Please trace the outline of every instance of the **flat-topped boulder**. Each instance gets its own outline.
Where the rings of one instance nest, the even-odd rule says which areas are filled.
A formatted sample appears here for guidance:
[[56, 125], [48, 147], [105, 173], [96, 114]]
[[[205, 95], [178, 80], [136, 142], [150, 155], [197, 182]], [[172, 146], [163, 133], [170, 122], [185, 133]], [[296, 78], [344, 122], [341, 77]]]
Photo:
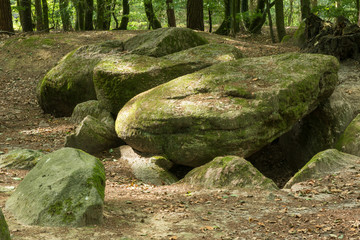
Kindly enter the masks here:
[[176, 52], [208, 43], [208, 41], [204, 38], [191, 29], [185, 28], [161, 28], [141, 34], [140, 34], [124, 42], [124, 46], [125, 50], [129, 52], [134, 54], [151, 56], [155, 57], [159, 57], [167, 55]]
[[207, 44], [168, 55], [162, 58], [157, 58], [132, 54], [110, 57], [102, 60], [94, 69], [94, 82], [97, 98], [101, 104], [116, 116], [118, 112], [125, 104], [125, 103], [138, 94], [176, 78], [187, 74], [192, 73], [217, 63], [235, 60], [243, 56], [240, 50], [233, 46], [224, 44]]
[[133, 148], [141, 152], [156, 154], [164, 154], [172, 161], [178, 164], [196, 167], [210, 161], [215, 157], [229, 154], [245, 157], [249, 156], [289, 130], [296, 122], [315, 109], [319, 103], [329, 97], [337, 84], [338, 61], [334, 57], [323, 55], [290, 53], [286, 54], [264, 57], [243, 59], [217, 64], [199, 71], [173, 80], [138, 95], [129, 101], [120, 111], [117, 117], [115, 129], [119, 137]]

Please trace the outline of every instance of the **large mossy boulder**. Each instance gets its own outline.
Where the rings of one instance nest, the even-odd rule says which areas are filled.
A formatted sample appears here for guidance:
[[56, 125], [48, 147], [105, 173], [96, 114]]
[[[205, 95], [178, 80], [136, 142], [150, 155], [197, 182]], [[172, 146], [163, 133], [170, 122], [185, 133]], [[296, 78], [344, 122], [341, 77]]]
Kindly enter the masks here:
[[82, 226], [102, 223], [103, 219], [103, 210], [105, 183], [105, 172], [102, 163], [96, 158], [80, 150], [69, 148], [64, 148], [43, 156], [35, 167], [29, 172], [18, 186], [6, 203], [6, 209], [12, 213], [21, 223], [32, 225], [57, 226]]
[[109, 41], [103, 43], [85, 46], [79, 48], [69, 53], [52, 69], [51, 69], [39, 83], [37, 89], [37, 97], [40, 105], [44, 112], [53, 114], [56, 116], [70, 116], [75, 106], [79, 103], [89, 100], [96, 99], [96, 95], [92, 79], [93, 75], [93, 69], [100, 60], [106, 56], [111, 55], [118, 54], [123, 51], [123, 42], [119, 41]]
[[0, 207], [0, 239], [3, 240], [9, 240], [11, 239], [7, 223]]
[[75, 134], [70, 135], [66, 137], [65, 147], [77, 148], [91, 154], [100, 152], [111, 148], [120, 146], [123, 142], [116, 134], [114, 127], [114, 122], [110, 125], [101, 121], [94, 117], [89, 115], [84, 118], [82, 122], [77, 126]]
[[339, 140], [336, 145], [336, 148], [340, 151], [350, 154], [355, 155], [360, 157], [360, 114], [358, 114], [356, 118], [352, 121], [341, 136]]
[[4, 168], [23, 169], [30, 169], [34, 167], [40, 158], [45, 154], [40, 151], [27, 149], [15, 149], [5, 154], [0, 156], [0, 168]]
[[159, 57], [167, 55], [176, 52], [208, 43], [208, 41], [204, 38], [192, 30], [187, 28], [161, 28], [142, 34], [140, 34], [124, 42], [124, 46], [125, 50], [129, 52], [134, 54], [151, 56], [155, 57]]
[[260, 172], [249, 162], [242, 158], [235, 156], [226, 156], [224, 157], [218, 157], [206, 164], [202, 166], [196, 168], [191, 171], [186, 175], [182, 181], [183, 182], [198, 186], [209, 188], [221, 188], [225, 187], [232, 188], [257, 188], [269, 190], [277, 190], [278, 188], [274, 182], [270, 179], [266, 177]]
[[106, 58], [97, 65], [94, 71], [94, 82], [97, 98], [106, 109], [116, 115], [119, 111], [130, 99], [138, 94], [183, 75], [189, 74], [217, 63], [231, 61], [242, 57], [241, 51], [232, 46], [223, 44], [209, 44], [189, 49], [166, 56], [163, 58], [157, 58], [132, 54], [121, 56], [123, 57]]
[[296, 183], [304, 181], [311, 179], [315, 179], [323, 177], [330, 174], [334, 174], [345, 169], [349, 169], [355, 166], [360, 166], [360, 157], [340, 152], [335, 149], [329, 149], [315, 155], [312, 159], [291, 178], [286, 184], [283, 188], [289, 188]]
[[215, 157], [229, 154], [245, 157], [249, 156], [289, 130], [295, 123], [317, 107], [319, 103], [329, 97], [337, 84], [338, 61], [334, 57], [322, 55], [291, 53], [287, 54], [264, 57], [243, 59], [217, 64], [197, 72], [178, 78], [138, 95], [132, 99], [122, 108], [117, 117], [115, 129], [118, 135], [129, 145], [141, 152], [157, 154], [164, 154], [171, 160], [178, 164], [196, 167], [210, 161]]

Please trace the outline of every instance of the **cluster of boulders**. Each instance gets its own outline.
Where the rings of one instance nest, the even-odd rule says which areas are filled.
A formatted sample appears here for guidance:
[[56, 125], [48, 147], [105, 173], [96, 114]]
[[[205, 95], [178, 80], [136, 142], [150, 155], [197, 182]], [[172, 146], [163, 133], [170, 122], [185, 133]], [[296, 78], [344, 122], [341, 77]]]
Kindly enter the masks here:
[[75, 134], [67, 137], [66, 148], [45, 155], [35, 152], [29, 157], [29, 150], [8, 153], [0, 157], [0, 167], [33, 168], [24, 179], [6, 203], [6, 209], [11, 212], [23, 223], [55, 226], [62, 225], [80, 226], [101, 223], [104, 197], [105, 175], [102, 163], [90, 154], [120, 146], [121, 157], [128, 162], [136, 177], [144, 182], [156, 185], [171, 184], [179, 181], [178, 177], [170, 171], [178, 164], [194, 168], [180, 182], [206, 187], [257, 188], [276, 191], [280, 185], [262, 174], [262, 169], [268, 164], [260, 157], [262, 152], [276, 144], [295, 172], [300, 169], [286, 184], [287, 188], [300, 181], [360, 165], [360, 114], [360, 104], [353, 103], [354, 94], [347, 94], [360, 84], [349, 84], [349, 78], [339, 84], [338, 77], [339, 61], [334, 57], [325, 55], [292, 53], [256, 58], [245, 58], [236, 47], [223, 44], [211, 44], [190, 29], [171, 28], [152, 31], [135, 37], [124, 42], [116, 41], [81, 47], [65, 56], [45, 77], [38, 85], [38, 100], [44, 111], [59, 116], [69, 116], [78, 126]]

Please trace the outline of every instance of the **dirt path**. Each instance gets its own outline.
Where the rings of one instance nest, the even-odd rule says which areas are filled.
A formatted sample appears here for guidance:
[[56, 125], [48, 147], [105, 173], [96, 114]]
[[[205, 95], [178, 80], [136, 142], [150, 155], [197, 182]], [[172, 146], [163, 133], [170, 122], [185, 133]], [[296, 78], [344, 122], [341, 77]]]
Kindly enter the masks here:
[[[4, 212], [14, 239], [162, 239], [349, 239], [360, 239], [360, 169], [324, 178], [318, 181], [310, 181], [291, 191], [266, 192], [255, 190], [215, 190], [197, 189], [188, 185], [176, 185], [157, 187], [141, 183], [135, 179], [127, 166], [119, 157], [118, 148], [111, 153], [105, 152], [98, 155], [105, 165], [107, 178], [104, 215], [105, 221], [104, 225], [82, 228], [55, 228], [20, 225], [8, 212]], [[67, 53], [78, 46], [111, 39], [125, 39], [137, 33], [130, 31], [109, 32], [60, 33], [48, 35], [32, 35], [16, 36], [9, 39], [0, 39], [0, 152], [5, 153], [16, 147], [38, 149], [48, 152], [61, 148], [64, 143], [64, 137], [75, 128], [66, 118], [55, 118], [42, 112], [37, 103], [35, 91], [37, 82]], [[214, 35], [203, 34], [212, 41], [229, 43], [239, 47], [247, 57], [267, 55], [298, 50], [293, 47], [270, 43], [268, 36], [251, 37], [244, 35], [237, 39], [225, 38]], [[20, 179], [26, 175], [26, 171], [0, 169], [0, 187], [16, 187]], [[10, 193], [0, 191], [0, 208], [4, 208], [5, 202]]]

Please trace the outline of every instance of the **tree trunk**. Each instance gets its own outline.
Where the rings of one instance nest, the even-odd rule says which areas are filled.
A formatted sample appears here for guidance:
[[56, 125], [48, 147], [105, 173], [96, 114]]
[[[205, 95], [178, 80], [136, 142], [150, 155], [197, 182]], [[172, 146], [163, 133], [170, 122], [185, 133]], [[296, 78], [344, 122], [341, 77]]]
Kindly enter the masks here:
[[93, 16], [94, 6], [93, 0], [85, 0], [85, 30], [92, 30], [94, 29], [93, 24]]
[[204, 26], [203, 7], [203, 0], [187, 0], [187, 28], [204, 31]]
[[49, 13], [48, 7], [47, 0], [42, 0], [42, 7], [43, 23], [43, 29], [47, 32], [49, 32], [49, 17], [48, 13]]
[[75, 7], [76, 13], [76, 19], [75, 26], [75, 30], [79, 31], [80, 30], [85, 30], [85, 5], [84, 0], [76, 0], [73, 2]]
[[230, 31], [231, 23], [230, 24], [231, 19], [231, 15], [230, 0], [224, 0], [224, 14], [225, 16], [223, 21], [219, 28], [215, 31], [216, 34], [223, 35], [229, 35]]
[[257, 2], [257, 6], [255, 10], [255, 16], [252, 17], [250, 23], [250, 25], [248, 29], [251, 33], [255, 33], [256, 34], [261, 33], [261, 29], [264, 23], [265, 23], [266, 17], [265, 4], [265, 0], [258, 0]]
[[241, 0], [241, 4], [240, 11], [242, 14], [242, 21], [245, 27], [245, 28], [249, 28], [250, 24], [249, 11], [248, 13], [249, 9], [249, 5], [248, 0]]
[[114, 19], [115, 23], [115, 29], [118, 29], [119, 27], [119, 23], [115, 13], [116, 5], [116, 0], [113, 0], [112, 7], [112, 15]]
[[161, 28], [161, 24], [158, 19], [157, 19], [153, 9], [152, 0], [144, 0], [144, 4], [145, 10], [146, 15], [149, 22], [149, 27], [153, 29]]
[[69, 1], [70, 0], [59, 0], [59, 4], [61, 16], [62, 23], [63, 25], [63, 29], [64, 31], [68, 31], [71, 30], [70, 14], [68, 9]]
[[14, 32], [12, 21], [11, 8], [10, 0], [0, 0], [0, 31]]
[[281, 41], [286, 34], [284, 23], [284, 15], [283, 0], [275, 0], [275, 7], [276, 19], [276, 23], [278, 38], [279, 42], [281, 42]]
[[209, 23], [209, 31], [211, 34], [212, 30], [212, 10], [209, 9], [208, 11]]
[[35, 0], [35, 4], [36, 20], [36, 30], [39, 31], [43, 30], [43, 13], [41, 4], [41, 0]]
[[111, 0], [105, 0], [105, 6], [104, 19], [103, 28], [104, 30], [108, 30], [110, 29], [111, 21]]
[[123, 0], [123, 14], [120, 25], [119, 29], [122, 30], [127, 30], [127, 26], [129, 21], [130, 8], [128, 0]]
[[[267, 7], [267, 12], [269, 25], [271, 40], [272, 38], [272, 43], [275, 43], [276, 42], [274, 33], [273, 28], [272, 19], [271, 12], [269, 7]], [[269, 0], [267, 0], [266, 4], [269, 5], [269, 3], [270, 5]]]
[[301, 0], [301, 19], [303, 20], [309, 16], [311, 12], [310, 4], [310, 0]]
[[96, 29], [99, 30], [103, 30], [104, 26], [105, 10], [105, 0], [97, 0], [97, 12], [96, 25]]
[[288, 22], [288, 26], [291, 26], [292, 24], [292, 22], [293, 10], [294, 12], [293, 7], [293, 0], [289, 0], [289, 5], [290, 3], [289, 9]]
[[230, 35], [234, 37], [239, 30], [238, 23], [236, 15], [237, 15], [237, 0], [230, 0], [231, 16], [230, 31]]
[[31, 0], [20, 0], [20, 4], [21, 10], [20, 10], [22, 17], [23, 15], [22, 19], [21, 24], [24, 32], [32, 32], [33, 30], [31, 12]]
[[167, 10], [167, 14], [168, 26], [171, 27], [176, 27], [176, 21], [174, 9], [173, 4], [173, 0], [166, 0]]

